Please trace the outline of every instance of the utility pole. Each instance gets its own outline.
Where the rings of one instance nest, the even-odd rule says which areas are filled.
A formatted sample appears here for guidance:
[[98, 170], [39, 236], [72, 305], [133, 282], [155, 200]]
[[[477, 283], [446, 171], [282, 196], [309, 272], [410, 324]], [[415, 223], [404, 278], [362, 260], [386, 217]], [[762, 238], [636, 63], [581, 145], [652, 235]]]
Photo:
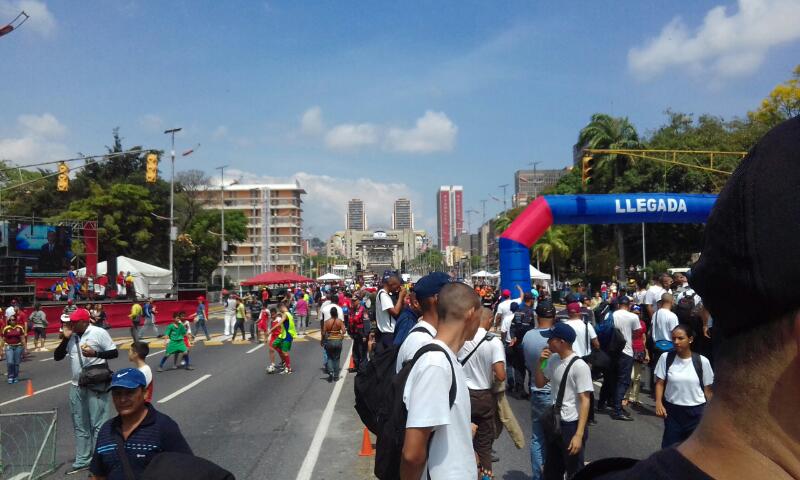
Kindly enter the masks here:
[[224, 201], [224, 170], [229, 165], [226, 165], [215, 168], [220, 170], [221, 180], [220, 184], [221, 196], [221, 289], [224, 289], [225, 267], [225, 261], [224, 256], [226, 248], [224, 218], [225, 220], [224, 210], [225, 206]]
[[468, 218], [468, 233], [470, 233], [472, 232], [471, 227], [471, 215], [474, 213], [480, 213], [476, 210], [472, 209], [469, 209], [464, 212], [467, 214]]
[[510, 184], [503, 184], [498, 187], [498, 188], [502, 188], [503, 192], [503, 207], [504, 213], [507, 209], [507, 199], [506, 194], [507, 188]]
[[169, 215], [170, 221], [169, 240], [169, 263], [173, 288], [176, 288], [173, 255], [174, 243], [177, 237], [177, 232], [174, 223], [174, 182], [175, 176], [174, 172], [175, 158], [175, 133], [180, 132], [183, 128], [174, 128], [163, 131], [167, 134], [171, 135], [171, 170], [170, 193], [170, 210]]
[[537, 179], [537, 165], [543, 162], [539, 161], [535, 161], [533, 162], [528, 162], [530, 163], [528, 164], [533, 166], [533, 177], [532, 181], [534, 185], [534, 199], [539, 196], [538, 195], [538, 188], [537, 184], [539, 183]]

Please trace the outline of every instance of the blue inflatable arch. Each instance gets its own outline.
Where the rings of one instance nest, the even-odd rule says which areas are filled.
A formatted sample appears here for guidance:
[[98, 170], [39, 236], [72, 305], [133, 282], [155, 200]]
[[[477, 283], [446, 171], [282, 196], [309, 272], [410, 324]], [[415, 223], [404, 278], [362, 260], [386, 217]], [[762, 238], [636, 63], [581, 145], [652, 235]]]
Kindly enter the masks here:
[[717, 196], [705, 194], [620, 194], [540, 196], [527, 207], [502, 234], [499, 240], [499, 251], [501, 288], [515, 291], [515, 286], [519, 285], [527, 292], [531, 287], [529, 250], [552, 224], [615, 224], [638, 223], [705, 223]]

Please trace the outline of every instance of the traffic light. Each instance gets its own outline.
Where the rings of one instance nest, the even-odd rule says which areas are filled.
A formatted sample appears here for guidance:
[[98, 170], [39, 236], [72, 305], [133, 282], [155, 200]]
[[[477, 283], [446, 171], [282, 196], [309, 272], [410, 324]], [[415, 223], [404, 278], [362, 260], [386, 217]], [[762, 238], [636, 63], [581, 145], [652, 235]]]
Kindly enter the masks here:
[[69, 187], [69, 168], [67, 164], [63, 161], [58, 164], [57, 187], [57, 191], [62, 192], [68, 191]]
[[582, 158], [582, 183], [585, 189], [592, 183], [592, 179], [594, 167], [594, 160], [593, 156], [589, 154], [585, 154]]
[[154, 153], [149, 153], [146, 158], [146, 182], [151, 183], [156, 183], [158, 176], [158, 156]]

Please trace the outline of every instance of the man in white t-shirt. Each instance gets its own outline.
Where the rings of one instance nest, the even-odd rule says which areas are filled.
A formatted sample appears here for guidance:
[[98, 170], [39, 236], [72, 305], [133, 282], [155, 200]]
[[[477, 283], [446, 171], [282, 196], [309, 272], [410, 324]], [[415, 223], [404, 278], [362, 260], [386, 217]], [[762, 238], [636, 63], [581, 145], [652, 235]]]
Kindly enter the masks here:
[[69, 394], [69, 402], [74, 431], [76, 454], [72, 467], [66, 474], [73, 474], [87, 469], [91, 460], [98, 432], [103, 424], [110, 416], [110, 394], [105, 390], [106, 384], [83, 386], [78, 384], [83, 368], [96, 365], [107, 364], [109, 359], [118, 358], [118, 351], [115, 344], [105, 329], [91, 325], [89, 312], [81, 307], [70, 313], [69, 320], [62, 325], [63, 338], [54, 351], [54, 361], [60, 361], [67, 357], [69, 358], [72, 376]]
[[573, 477], [578, 470], [583, 467], [585, 444], [588, 435], [587, 428], [590, 406], [590, 393], [593, 389], [590, 367], [572, 351], [572, 346], [576, 339], [575, 331], [564, 322], [558, 322], [549, 330], [540, 333], [548, 340], [548, 347], [543, 350], [537, 363], [535, 374], [535, 383], [538, 388], [544, 387], [550, 381], [553, 404], [557, 403], [564, 373], [570, 364], [564, 387], [561, 410], [561, 443], [552, 438], [545, 453], [544, 478], [562, 478], [565, 471], [568, 479]]
[[[436, 338], [431, 342], [442, 348], [445, 352], [433, 351], [423, 354], [412, 367], [405, 385], [403, 397], [408, 413], [403, 448], [401, 456], [400, 477], [404, 479], [476, 479], [478, 474], [472, 441], [470, 399], [464, 371], [454, 352], [460, 351], [466, 339], [473, 338], [479, 325], [481, 311], [480, 298], [468, 285], [454, 282], [444, 286], [439, 294], [438, 305], [439, 324]], [[450, 405], [450, 389], [455, 377], [456, 384], [455, 401]]]
[[658, 308], [658, 303], [664, 293], [671, 293], [670, 288], [672, 284], [672, 279], [668, 273], [662, 273], [659, 277], [658, 281], [648, 289], [645, 298], [644, 303], [646, 307], [648, 315], [652, 322], [653, 316]]
[[419, 280], [414, 286], [414, 294], [410, 296], [412, 302], [417, 304], [412, 306], [423, 313], [412, 330], [406, 337], [399, 348], [396, 363], [396, 372], [400, 371], [404, 363], [412, 359], [419, 348], [431, 342], [437, 333], [438, 319], [437, 309], [438, 301], [438, 295], [443, 286], [451, 281], [448, 274], [441, 272], [432, 272]]
[[503, 299], [498, 305], [495, 320], [495, 325], [499, 324], [503, 343], [508, 344], [511, 340], [510, 326], [515, 314], [511, 309], [512, 303], [520, 304], [524, 301], [524, 293], [521, 287], [517, 285], [519, 297], [515, 299], [511, 299], [511, 291], [505, 288], [502, 292]]
[[[405, 298], [408, 292], [402, 285], [400, 277], [395, 273], [388, 273], [384, 278], [382, 288], [376, 293], [376, 302], [375, 313], [378, 332], [378, 336], [377, 340], [387, 346], [392, 345], [394, 336], [395, 319], [399, 316], [403, 309]], [[399, 292], [397, 300], [393, 302], [391, 294]]]
[[[655, 313], [652, 324], [652, 338], [654, 342], [663, 341], [672, 341], [672, 331], [679, 323], [678, 319], [676, 314], [672, 312], [672, 308], [674, 301], [673, 296], [668, 293], [664, 293], [660, 300], [660, 307]], [[660, 352], [656, 349], [657, 354]], [[653, 360], [657, 361], [657, 358]]]
[[614, 411], [610, 417], [616, 420], [633, 421], [632, 417], [623, 410], [622, 401], [631, 382], [631, 374], [633, 367], [633, 352], [632, 339], [636, 336], [641, 335], [641, 326], [638, 316], [630, 311], [630, 299], [626, 296], [620, 296], [617, 302], [618, 308], [613, 314], [614, 327], [621, 332], [625, 340], [625, 346], [616, 359], [616, 381], [614, 393]]
[[[576, 339], [572, 347], [574, 352], [581, 358], [590, 354], [593, 349], [599, 349], [600, 347], [596, 332], [591, 323], [585, 322], [582, 314], [580, 302], [572, 302], [567, 305], [567, 312], [569, 316], [568, 321], [558, 323], [564, 323], [572, 327], [576, 334]], [[587, 340], [587, 328], [588, 330], [588, 343]]]
[[505, 367], [506, 358], [503, 345], [499, 338], [491, 333], [487, 334], [487, 329], [491, 328], [492, 318], [491, 311], [483, 309], [481, 323], [473, 339], [466, 341], [458, 354], [459, 361], [463, 364], [466, 383], [469, 390], [471, 409], [471, 422], [477, 426], [477, 430], [473, 439], [473, 447], [479, 458], [479, 465], [483, 472], [491, 474], [492, 470], [492, 446], [494, 439], [494, 422], [497, 405], [495, 397], [492, 391], [492, 384], [495, 379], [501, 382], [505, 381], [506, 376]]

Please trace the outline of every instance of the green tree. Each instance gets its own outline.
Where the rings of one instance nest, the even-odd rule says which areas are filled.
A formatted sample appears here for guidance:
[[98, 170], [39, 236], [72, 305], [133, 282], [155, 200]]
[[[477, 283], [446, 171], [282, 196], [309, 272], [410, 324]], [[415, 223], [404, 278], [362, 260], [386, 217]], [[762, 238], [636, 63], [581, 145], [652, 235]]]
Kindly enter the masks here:
[[[619, 118], [599, 113], [593, 115], [590, 122], [580, 132], [578, 138], [578, 144], [584, 148], [601, 149], [636, 149], [642, 146], [637, 131], [627, 118]], [[589, 190], [593, 193], [603, 193], [624, 191], [621, 187], [619, 180], [630, 160], [628, 156], [615, 154], [605, 154], [598, 156], [595, 176], [599, 181], [592, 184]], [[623, 230], [618, 224], [614, 227], [619, 259], [619, 265], [623, 267], [621, 271], [621, 281], [625, 282], [625, 246]], [[607, 164], [611, 168], [603, 168]]]
[[106, 188], [96, 184], [91, 184], [88, 197], [71, 202], [63, 212], [47, 219], [48, 223], [66, 220], [98, 220], [98, 250], [101, 258], [108, 258], [119, 255], [148, 260], [159, 257], [154, 240], [156, 235], [151, 213], [155, 207], [150, 198], [150, 192], [144, 187], [122, 183], [118, 183]]
[[794, 117], [800, 115], [800, 64], [794, 68], [791, 78], [785, 82], [775, 87], [770, 93], [761, 103], [758, 109], [752, 112], [749, 112], [748, 116], [752, 121], [760, 123], [770, 127], [774, 126], [783, 121]]
[[[175, 255], [177, 263], [191, 263], [198, 274], [199, 280], [210, 283], [212, 273], [217, 267], [220, 261], [221, 234], [221, 215], [219, 210], [202, 210], [195, 215], [183, 234], [177, 239]], [[229, 246], [225, 253], [227, 262], [230, 258], [230, 254], [237, 248], [232, 243], [245, 241], [247, 234], [247, 219], [243, 212], [237, 211], [225, 211], [225, 239]]]
[[532, 249], [533, 255], [538, 254], [543, 261], [550, 260], [551, 268], [551, 273], [553, 281], [557, 280], [556, 257], [564, 258], [570, 254], [570, 249], [564, 238], [564, 232], [559, 226], [551, 226], [533, 246]]
[[527, 207], [523, 206], [519, 206], [502, 212], [498, 215], [494, 225], [495, 229], [495, 233], [498, 235], [502, 234], [524, 210]]

